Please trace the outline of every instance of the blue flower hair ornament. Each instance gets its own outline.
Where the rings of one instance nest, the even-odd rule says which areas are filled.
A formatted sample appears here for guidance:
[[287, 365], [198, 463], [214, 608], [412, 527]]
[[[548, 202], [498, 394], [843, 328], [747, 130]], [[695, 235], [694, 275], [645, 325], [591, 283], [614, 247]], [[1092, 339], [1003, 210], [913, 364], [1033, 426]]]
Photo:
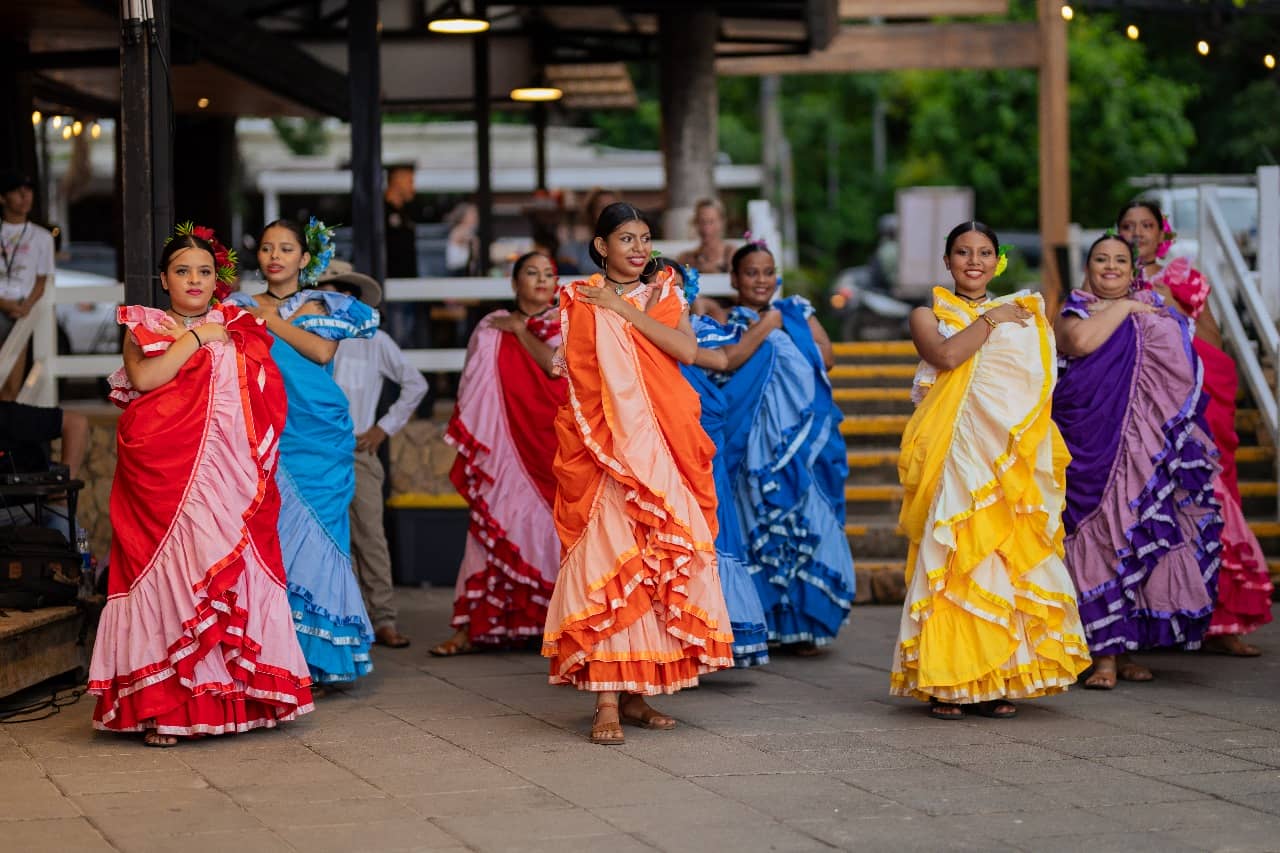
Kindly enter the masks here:
[[310, 261], [299, 273], [300, 282], [305, 287], [314, 286], [323, 272], [327, 269], [334, 255], [334, 228], [312, 216], [304, 229], [307, 251], [310, 255]]
[[698, 269], [691, 265], [684, 265], [683, 270], [684, 285], [683, 290], [687, 304], [692, 304], [697, 297], [700, 289], [700, 274]]

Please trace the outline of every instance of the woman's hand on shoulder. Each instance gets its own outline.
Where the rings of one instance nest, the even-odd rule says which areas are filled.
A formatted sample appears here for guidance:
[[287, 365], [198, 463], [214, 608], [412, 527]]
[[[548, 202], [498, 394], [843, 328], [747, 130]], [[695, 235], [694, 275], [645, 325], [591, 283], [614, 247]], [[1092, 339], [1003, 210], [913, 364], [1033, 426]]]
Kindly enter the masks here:
[[162, 333], [171, 339], [176, 341], [187, 333], [188, 329], [184, 324], [167, 315], [164, 318], [162, 326]]
[[764, 311], [759, 320], [753, 325], [758, 325], [770, 330], [777, 330], [782, 328], [783, 322], [782, 311], [775, 309]]
[[1125, 314], [1152, 314], [1161, 313], [1161, 308], [1146, 302], [1141, 301], [1134, 299], [1126, 299], [1122, 302]]
[[577, 297], [586, 303], [610, 310], [622, 315], [628, 306], [627, 301], [610, 287], [599, 287], [581, 283], [576, 286]]
[[210, 322], [197, 327], [196, 332], [202, 344], [205, 344], [217, 341], [225, 342], [229, 340], [229, 336], [226, 327], [220, 323]]
[[1033, 317], [1032, 312], [1017, 303], [1010, 302], [998, 306], [983, 315], [996, 324], [1007, 323], [1013, 323], [1025, 327]]
[[298, 307], [291, 316], [291, 319], [306, 316], [327, 316], [329, 312], [323, 302], [319, 300], [308, 300]]
[[503, 332], [517, 333], [525, 325], [525, 321], [520, 315], [514, 314], [508, 314], [504, 316], [489, 318], [488, 323], [491, 327]]

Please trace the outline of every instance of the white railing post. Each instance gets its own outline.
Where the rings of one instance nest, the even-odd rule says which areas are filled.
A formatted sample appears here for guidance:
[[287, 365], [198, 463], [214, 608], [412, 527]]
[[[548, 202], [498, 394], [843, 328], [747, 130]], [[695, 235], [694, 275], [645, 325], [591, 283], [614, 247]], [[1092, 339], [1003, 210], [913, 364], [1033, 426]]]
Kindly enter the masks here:
[[33, 323], [31, 339], [32, 343], [32, 363], [30, 371], [18, 395], [18, 401], [32, 405], [50, 407], [58, 404], [57, 381], [57, 334], [55, 305], [56, 299], [53, 276], [49, 276], [43, 296], [33, 307], [30, 317]]
[[1280, 166], [1268, 166], [1257, 169], [1257, 181], [1259, 208], [1257, 243], [1257, 266], [1259, 287], [1263, 299], [1273, 320], [1280, 320]]

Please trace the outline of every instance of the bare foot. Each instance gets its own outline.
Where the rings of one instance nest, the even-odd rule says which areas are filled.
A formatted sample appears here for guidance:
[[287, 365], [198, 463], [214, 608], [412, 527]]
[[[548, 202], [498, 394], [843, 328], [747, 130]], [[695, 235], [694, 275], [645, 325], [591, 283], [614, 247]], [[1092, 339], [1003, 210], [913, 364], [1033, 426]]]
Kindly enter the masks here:
[[670, 730], [677, 726], [677, 722], [674, 718], [660, 712], [648, 705], [643, 696], [636, 694], [628, 694], [623, 699], [621, 705], [623, 722], [644, 728], [658, 730]]
[[1256, 657], [1262, 654], [1261, 649], [1242, 640], [1240, 635], [1228, 634], [1207, 636], [1202, 643], [1202, 650], [1211, 653], [1239, 657]]
[[1093, 671], [1083, 685], [1086, 689], [1111, 690], [1116, 686], [1117, 678], [1116, 656], [1111, 655], [1095, 657]]
[[1127, 655], [1119, 657], [1117, 674], [1120, 679], [1131, 682], [1148, 682], [1154, 679], [1153, 673], [1148, 667], [1132, 662]]

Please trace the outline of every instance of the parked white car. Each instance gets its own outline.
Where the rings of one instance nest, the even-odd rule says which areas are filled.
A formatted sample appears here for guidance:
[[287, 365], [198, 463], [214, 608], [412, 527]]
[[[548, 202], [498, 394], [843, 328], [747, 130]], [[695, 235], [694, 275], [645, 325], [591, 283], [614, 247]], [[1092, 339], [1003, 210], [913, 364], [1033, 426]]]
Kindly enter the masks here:
[[[1199, 189], [1194, 186], [1149, 189], [1142, 192], [1140, 198], [1155, 201], [1169, 218], [1174, 231], [1179, 235], [1171, 251], [1173, 257], [1186, 256], [1194, 262], [1198, 257], [1199, 213]], [[1256, 187], [1240, 186], [1218, 186], [1217, 197], [1224, 216], [1246, 260], [1255, 255], [1258, 229], [1258, 195]]]
[[[72, 354], [120, 353], [120, 328], [116, 321], [116, 304], [103, 302], [77, 302], [55, 305], [55, 314], [59, 328]], [[114, 278], [78, 270], [58, 268], [55, 274], [55, 289], [81, 286], [110, 286], [118, 283]]]

